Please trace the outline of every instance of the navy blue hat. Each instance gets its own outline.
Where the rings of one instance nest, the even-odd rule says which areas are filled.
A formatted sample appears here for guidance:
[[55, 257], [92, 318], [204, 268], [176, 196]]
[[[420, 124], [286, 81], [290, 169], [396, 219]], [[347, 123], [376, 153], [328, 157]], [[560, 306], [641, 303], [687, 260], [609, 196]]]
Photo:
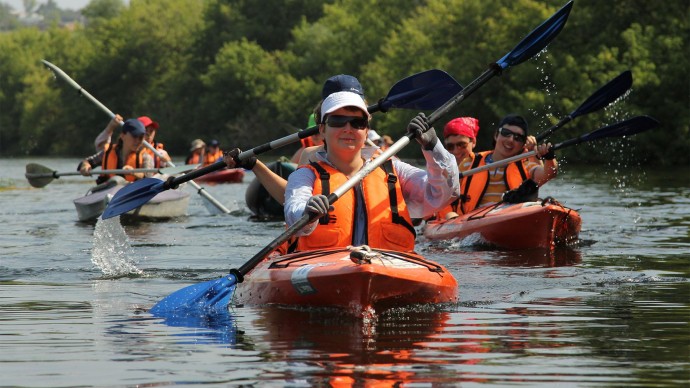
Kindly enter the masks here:
[[130, 133], [134, 136], [143, 136], [146, 132], [145, 128], [143, 123], [137, 119], [129, 119], [124, 122], [122, 129], [122, 133]]
[[214, 139], [210, 141], [209, 146], [216, 146], [216, 148], [220, 144], [218, 140]]
[[363, 88], [359, 82], [356, 78], [350, 75], [341, 74], [333, 76], [326, 80], [323, 86], [322, 91], [322, 99], [326, 99], [330, 95], [336, 92], [346, 91], [351, 92], [364, 96], [364, 92]]
[[528, 124], [525, 118], [519, 115], [515, 114], [509, 114], [504, 117], [499, 124], [499, 128], [505, 125], [512, 125], [517, 126], [523, 129], [525, 135], [529, 134], [528, 133]]

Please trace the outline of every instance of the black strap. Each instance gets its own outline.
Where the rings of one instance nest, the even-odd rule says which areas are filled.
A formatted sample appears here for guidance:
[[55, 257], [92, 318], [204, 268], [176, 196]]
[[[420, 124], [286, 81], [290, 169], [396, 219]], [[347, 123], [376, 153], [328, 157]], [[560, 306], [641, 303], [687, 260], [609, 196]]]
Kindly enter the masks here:
[[[316, 169], [319, 174], [319, 179], [321, 180], [322, 190], [322, 194], [328, 196], [330, 193], [330, 175], [319, 163], [315, 162], [310, 162], [310, 165], [315, 169]], [[330, 219], [328, 213], [319, 219], [319, 224], [328, 224]]]
[[[468, 193], [470, 188], [472, 179], [474, 175], [469, 175], [471, 176], [467, 177], [465, 188], [463, 192], [459, 198], [460, 203], [463, 205], [471, 200], [471, 198]], [[475, 154], [473, 162], [470, 169], [474, 169], [477, 168], [484, 156], [480, 154]], [[457, 205], [455, 210], [457, 213]]]
[[393, 223], [400, 224], [410, 231], [416, 239], [416, 232], [413, 226], [403, 217], [399, 215], [396, 185], [398, 179], [393, 170], [392, 160], [390, 158], [380, 166], [385, 171], [387, 176], [386, 181], [387, 182], [390, 205]]

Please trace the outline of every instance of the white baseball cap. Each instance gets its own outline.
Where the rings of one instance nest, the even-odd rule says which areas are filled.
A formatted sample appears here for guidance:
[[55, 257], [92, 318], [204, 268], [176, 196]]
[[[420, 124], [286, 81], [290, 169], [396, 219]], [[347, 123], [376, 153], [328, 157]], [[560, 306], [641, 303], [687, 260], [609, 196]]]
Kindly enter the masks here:
[[326, 115], [344, 107], [356, 107], [364, 112], [368, 115], [367, 107], [364, 101], [360, 95], [352, 92], [342, 91], [344, 92], [337, 92], [330, 95], [323, 101], [321, 108], [321, 123]]

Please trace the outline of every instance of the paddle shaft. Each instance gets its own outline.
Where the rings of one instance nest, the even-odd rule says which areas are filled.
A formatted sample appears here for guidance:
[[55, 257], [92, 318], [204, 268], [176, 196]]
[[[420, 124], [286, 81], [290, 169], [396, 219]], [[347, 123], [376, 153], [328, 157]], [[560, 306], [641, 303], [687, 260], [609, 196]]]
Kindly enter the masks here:
[[[116, 174], [120, 175], [124, 174], [147, 173], [156, 173], [161, 172], [157, 169], [113, 169], [111, 170], [92, 170], [90, 175], [101, 174]], [[51, 173], [27, 173], [24, 175], [28, 178], [32, 178], [49, 177], [58, 178], [62, 176], [70, 176], [83, 175], [82, 173], [77, 171], [71, 172], [60, 172], [54, 171]]]
[[[578, 144], [608, 137], [619, 137], [631, 135], [656, 127], [659, 121], [647, 116], [638, 116], [633, 118], [610, 125], [582, 135], [576, 138], [570, 139], [557, 144], [552, 147], [554, 151]], [[460, 177], [466, 177], [484, 171], [508, 165], [513, 162], [528, 158], [536, 155], [537, 151], [533, 150], [528, 152], [523, 153], [460, 173]]]
[[[58, 75], [69, 83], [73, 87], [78, 90], [78, 93], [86, 97], [108, 115], [111, 119], [115, 117], [115, 114], [99, 101], [84, 89], [75, 81], [55, 65], [42, 59], [42, 62]], [[189, 182], [197, 191], [197, 193], [206, 199], [224, 213], [228, 214], [231, 211], [223, 205], [209, 194], [206, 190], [193, 181]], [[157, 156], [163, 160], [163, 155], [158, 150], [145, 140], [143, 140], [143, 145], [153, 152]], [[176, 167], [172, 161], [167, 162], [171, 167]], [[123, 125], [123, 122], [119, 122], [120, 125]]]

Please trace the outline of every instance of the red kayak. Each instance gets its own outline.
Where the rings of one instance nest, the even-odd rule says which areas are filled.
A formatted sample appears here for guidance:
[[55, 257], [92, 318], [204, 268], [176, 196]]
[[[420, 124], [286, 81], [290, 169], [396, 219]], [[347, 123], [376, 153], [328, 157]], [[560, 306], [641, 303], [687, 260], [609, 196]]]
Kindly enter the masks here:
[[197, 182], [213, 184], [224, 183], [241, 183], [245, 174], [244, 169], [240, 168], [228, 168], [220, 170], [214, 171], [194, 179]]
[[458, 284], [452, 274], [442, 266], [417, 254], [382, 250], [367, 250], [357, 247], [352, 250], [342, 248], [302, 252], [283, 256], [271, 256], [247, 274], [243, 282], [238, 284], [234, 296], [236, 303], [251, 305], [281, 305], [311, 307], [333, 307], [343, 309], [355, 315], [374, 310], [378, 312], [389, 308], [418, 304], [457, 302]]
[[543, 248], [548, 249], [558, 246], [568, 245], [578, 240], [581, 224], [581, 218], [577, 211], [566, 207], [551, 198], [540, 201], [514, 204], [502, 203], [479, 208], [469, 213], [450, 220], [434, 221], [428, 222], [424, 228], [424, 236], [431, 240], [463, 239], [469, 236], [477, 237], [481, 243], [505, 249], [522, 249]]

